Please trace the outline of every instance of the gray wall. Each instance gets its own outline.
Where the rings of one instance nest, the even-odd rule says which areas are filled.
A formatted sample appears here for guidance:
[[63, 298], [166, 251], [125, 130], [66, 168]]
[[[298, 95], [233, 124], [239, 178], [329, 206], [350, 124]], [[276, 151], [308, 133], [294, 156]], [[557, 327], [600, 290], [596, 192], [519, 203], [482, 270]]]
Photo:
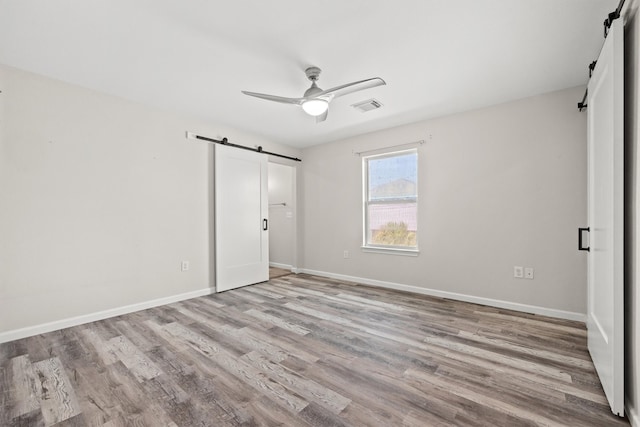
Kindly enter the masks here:
[[639, 146], [640, 124], [640, 76], [640, 2], [633, 0], [629, 2], [625, 22], [625, 147], [625, 196], [626, 202], [625, 223], [627, 239], [625, 243], [625, 281], [626, 289], [625, 293], [626, 363], [625, 369], [626, 399], [626, 408], [634, 426], [640, 426], [640, 293], [638, 291], [638, 280], [640, 276], [640, 267], [638, 243], [640, 239], [640, 198], [638, 194], [640, 187], [640, 153]]
[[[584, 86], [495, 106], [404, 126], [314, 147], [304, 150], [304, 167], [300, 181], [299, 204], [301, 211], [301, 266], [307, 270], [407, 285], [413, 290], [428, 289], [466, 296], [548, 309], [555, 315], [582, 318], [586, 311], [586, 255], [577, 251], [577, 228], [586, 225], [586, 114], [578, 112], [575, 104], [584, 94]], [[362, 181], [361, 158], [353, 153], [425, 139], [419, 150], [419, 257], [412, 257], [362, 252]], [[514, 265], [535, 268], [535, 280], [514, 279]], [[350, 258], [343, 258], [343, 250], [349, 250]]]
[[[301, 153], [237, 131], [200, 120], [184, 117], [0, 65], [0, 273], [0, 333], [54, 322], [154, 300], [206, 290], [213, 285], [214, 275], [210, 266], [212, 241], [211, 152], [208, 144], [185, 139], [187, 130], [249, 146], [261, 145], [267, 150], [299, 157]], [[190, 260], [190, 271], [180, 272], [181, 260]]]

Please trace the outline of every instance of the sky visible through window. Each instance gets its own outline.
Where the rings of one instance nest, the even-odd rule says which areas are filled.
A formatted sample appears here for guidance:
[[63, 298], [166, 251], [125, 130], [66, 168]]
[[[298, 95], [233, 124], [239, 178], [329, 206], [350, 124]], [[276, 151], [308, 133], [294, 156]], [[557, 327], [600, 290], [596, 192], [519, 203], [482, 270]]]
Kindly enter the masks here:
[[369, 188], [373, 189], [382, 185], [388, 184], [399, 179], [404, 179], [415, 183], [417, 175], [417, 153], [414, 152], [390, 157], [385, 157], [377, 159], [370, 159], [368, 167], [369, 175]]

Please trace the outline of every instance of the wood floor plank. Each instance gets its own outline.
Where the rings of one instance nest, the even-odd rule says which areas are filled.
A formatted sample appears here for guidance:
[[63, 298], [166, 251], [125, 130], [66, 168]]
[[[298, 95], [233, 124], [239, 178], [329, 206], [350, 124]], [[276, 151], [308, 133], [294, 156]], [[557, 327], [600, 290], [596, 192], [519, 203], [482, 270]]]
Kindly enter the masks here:
[[258, 343], [264, 343], [265, 347], [263, 350], [271, 351], [272, 346], [282, 349], [284, 353], [282, 356], [288, 356], [282, 359], [283, 360], [289, 357], [297, 357], [307, 362], [312, 363], [316, 362], [322, 357], [321, 353], [314, 347], [304, 347], [300, 345], [300, 336], [291, 332], [283, 332], [277, 335], [272, 334], [268, 331], [253, 327], [245, 327], [238, 330], [239, 337], [247, 336], [250, 339]]
[[161, 327], [177, 339], [182, 340], [188, 345], [199, 352], [203, 355], [213, 360], [230, 373], [259, 391], [270, 394], [277, 402], [290, 410], [294, 412], [298, 412], [305, 407], [308, 403], [288, 390], [276, 381], [263, 374], [249, 364], [237, 359], [210, 340], [176, 323], [172, 323]]
[[139, 382], [136, 378], [121, 361], [108, 365], [106, 373], [106, 379], [108, 382], [108, 386], [112, 393], [115, 404], [109, 408], [109, 417], [118, 424], [135, 425], [151, 425], [155, 422], [158, 425], [168, 425], [173, 421], [167, 412], [168, 408], [164, 407], [160, 405], [147, 395], [144, 384]]
[[94, 329], [90, 328], [86, 328], [81, 332], [86, 340], [94, 347], [96, 352], [100, 357], [105, 365], [110, 365], [118, 361], [118, 357], [114, 352], [112, 347], [104, 340], [100, 336]]
[[45, 427], [46, 425], [41, 410], [36, 410], [20, 416], [7, 421], [1, 425], [11, 427]]
[[405, 374], [408, 381], [422, 381], [426, 385], [433, 387], [441, 391], [445, 391], [476, 403], [484, 407], [487, 407], [517, 418], [527, 420], [539, 425], [554, 427], [561, 427], [567, 425], [555, 421], [528, 409], [518, 406], [512, 404], [476, 391], [460, 387], [451, 387], [451, 383], [437, 375], [417, 370], [407, 370]]
[[315, 381], [307, 379], [268, 359], [256, 352], [252, 352], [244, 355], [242, 359], [246, 361], [270, 377], [275, 379], [303, 397], [308, 401], [318, 403], [323, 407], [328, 409], [335, 414], [339, 414], [351, 401], [351, 400], [328, 388], [323, 386]]
[[498, 361], [500, 364], [517, 368], [536, 374], [540, 374], [544, 376], [570, 383], [572, 380], [570, 374], [560, 369], [537, 363], [530, 362], [526, 360], [505, 355], [495, 351], [491, 351], [476, 347], [467, 344], [445, 339], [434, 337], [425, 337], [424, 342], [429, 345], [441, 346], [453, 350], [457, 350], [466, 353], [472, 354], [480, 358]]
[[74, 391], [64, 368], [57, 357], [45, 360], [33, 364], [33, 368], [38, 379], [40, 387], [38, 396], [46, 425], [52, 425], [66, 420], [80, 414], [82, 411], [79, 405]]
[[154, 378], [162, 374], [161, 370], [145, 356], [143, 352], [136, 347], [131, 341], [124, 336], [118, 336], [109, 340], [108, 343], [112, 351], [132, 373], [136, 379], [140, 382]]
[[10, 401], [5, 407], [9, 410], [10, 418], [15, 418], [20, 417], [31, 412], [40, 410], [40, 403], [37, 397], [38, 385], [38, 379], [28, 355], [23, 355], [11, 359], [10, 367], [7, 373], [9, 377], [6, 381], [12, 383], [6, 385], [9, 387], [7, 395], [11, 395]]
[[380, 288], [304, 274], [290, 274], [253, 286], [197, 298], [6, 343], [0, 345], [0, 425], [15, 426], [254, 426], [510, 426], [628, 426], [628, 420], [612, 416], [586, 347], [586, 329], [583, 323]]
[[286, 329], [294, 332], [300, 335], [305, 335], [309, 333], [309, 330], [301, 326], [285, 321], [278, 317], [252, 308], [252, 309], [246, 311], [245, 313], [260, 320], [268, 322], [283, 329]]
[[[252, 286], [248, 287], [242, 288], [241, 292], [250, 293], [256, 294], [270, 299], [274, 299], [278, 300], [283, 298], [283, 296], [277, 293], [271, 291], [259, 286]], [[264, 301], [264, 298], [261, 300]]]
[[257, 339], [248, 332], [247, 328], [236, 329], [232, 327], [223, 327], [220, 331], [229, 337], [240, 341], [247, 346], [274, 361], [279, 362], [289, 357], [290, 353], [272, 343]]
[[[340, 359], [328, 358], [304, 369], [304, 374], [310, 378], [329, 383], [331, 388], [344, 395], [350, 395], [352, 402], [345, 410], [349, 409], [352, 405], [361, 408], [367, 408], [369, 412], [369, 417], [383, 419], [385, 423], [373, 425], [401, 425], [402, 415], [412, 410], [417, 410], [424, 414], [425, 420], [433, 417], [452, 420], [457, 411], [454, 405], [435, 396], [427, 396], [415, 389], [411, 389], [401, 376], [394, 376], [385, 371], [383, 367], [377, 366], [373, 367], [364, 360], [356, 359], [346, 362]], [[352, 393], [353, 389], [359, 390], [356, 396]]]
[[[241, 407], [256, 396], [261, 396], [249, 387], [245, 387], [233, 376], [227, 372], [219, 370], [215, 364], [210, 363], [209, 359], [196, 352], [176, 354], [158, 346], [150, 355], [156, 364], [162, 367], [167, 375], [167, 383], [179, 387], [187, 393], [189, 402], [183, 400], [183, 396], [177, 399], [168, 399], [166, 406], [170, 415], [180, 421], [180, 425], [185, 425], [183, 413], [188, 413], [190, 417], [194, 417], [195, 413], [205, 411], [204, 415], [211, 423], [214, 418], [219, 425], [237, 425], [239, 419], [243, 418]], [[166, 401], [166, 396], [157, 396]], [[192, 423], [196, 425], [201, 421], [196, 420]], [[145, 383], [146, 388], [150, 383]]]
[[126, 337], [143, 353], [151, 350], [154, 346], [153, 342], [149, 338], [149, 330], [142, 325], [126, 320], [119, 320], [115, 322], [114, 321], [116, 329], [121, 333], [121, 335]]
[[108, 376], [105, 372], [97, 373], [90, 365], [83, 365], [76, 368], [77, 383], [76, 388], [78, 400], [89, 426], [101, 426], [108, 423], [121, 414], [121, 408], [114, 394], [117, 390], [109, 380]]
[[423, 358], [438, 356], [442, 358], [484, 368], [492, 372], [500, 374], [507, 378], [516, 378], [521, 382], [527, 382], [533, 384], [533, 387], [545, 388], [545, 386], [557, 391], [565, 395], [573, 395], [594, 402], [603, 402], [607, 400], [602, 393], [598, 394], [584, 390], [573, 383], [569, 384], [564, 381], [549, 378], [508, 366], [503, 365], [498, 362], [488, 360], [448, 350], [435, 346], [428, 349], [409, 349], [409, 352], [416, 354]]

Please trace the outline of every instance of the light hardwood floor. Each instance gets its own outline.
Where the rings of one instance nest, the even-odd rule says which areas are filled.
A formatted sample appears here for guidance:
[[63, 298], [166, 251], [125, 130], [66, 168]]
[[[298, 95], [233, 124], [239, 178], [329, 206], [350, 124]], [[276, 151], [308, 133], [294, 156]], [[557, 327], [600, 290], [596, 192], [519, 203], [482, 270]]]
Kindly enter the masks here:
[[370, 287], [305, 275], [290, 275], [261, 284], [151, 309], [0, 345], [0, 426], [123, 426], [453, 426], [612, 426], [629, 424], [611, 414], [586, 349], [586, 333], [583, 324], [447, 300]]
[[269, 267], [269, 279], [273, 279], [291, 274], [293, 273], [289, 270], [276, 267]]

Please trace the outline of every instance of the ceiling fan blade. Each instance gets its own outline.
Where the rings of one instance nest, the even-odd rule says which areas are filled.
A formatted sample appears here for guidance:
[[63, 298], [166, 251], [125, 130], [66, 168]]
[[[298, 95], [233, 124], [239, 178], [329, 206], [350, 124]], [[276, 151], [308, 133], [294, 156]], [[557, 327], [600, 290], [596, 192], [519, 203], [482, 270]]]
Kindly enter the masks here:
[[328, 108], [324, 113], [320, 115], [315, 117], [316, 121], [316, 123], [318, 123], [322, 122], [326, 120], [328, 115]]
[[245, 91], [242, 91], [242, 93], [251, 96], [267, 100], [281, 103], [290, 104], [301, 105], [305, 98], [293, 98], [283, 97], [265, 94]]
[[332, 98], [343, 96], [354, 92], [371, 88], [387, 84], [382, 78], [377, 77], [368, 79], [350, 83], [332, 88], [321, 92], [314, 96], [317, 97], [329, 96]]

